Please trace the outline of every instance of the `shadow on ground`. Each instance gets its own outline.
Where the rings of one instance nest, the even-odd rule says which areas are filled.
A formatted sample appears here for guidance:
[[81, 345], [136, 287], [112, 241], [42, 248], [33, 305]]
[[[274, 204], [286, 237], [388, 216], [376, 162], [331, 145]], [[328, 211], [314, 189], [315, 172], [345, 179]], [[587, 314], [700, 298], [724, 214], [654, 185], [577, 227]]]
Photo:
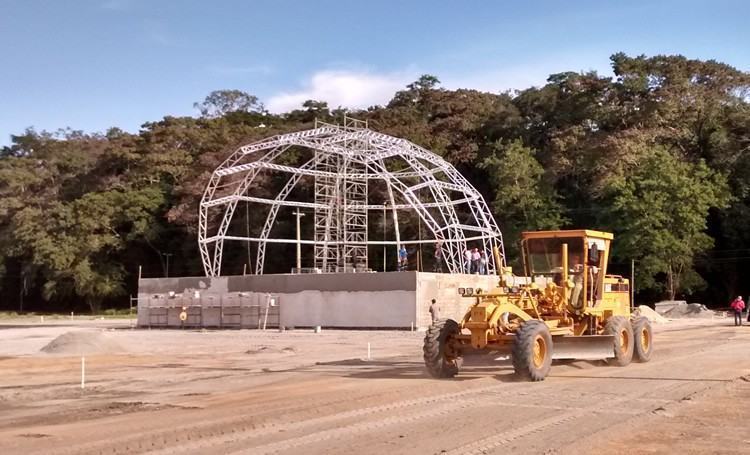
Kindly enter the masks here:
[[[349, 359], [327, 362], [319, 362], [314, 365], [301, 370], [344, 377], [363, 379], [433, 379], [427, 372], [423, 362], [412, 358], [392, 358], [375, 360], [357, 359]], [[450, 380], [459, 381], [465, 381], [488, 377], [492, 377], [503, 382], [516, 380], [511, 363], [507, 360], [495, 360], [490, 356], [477, 356], [466, 358], [458, 375]]]

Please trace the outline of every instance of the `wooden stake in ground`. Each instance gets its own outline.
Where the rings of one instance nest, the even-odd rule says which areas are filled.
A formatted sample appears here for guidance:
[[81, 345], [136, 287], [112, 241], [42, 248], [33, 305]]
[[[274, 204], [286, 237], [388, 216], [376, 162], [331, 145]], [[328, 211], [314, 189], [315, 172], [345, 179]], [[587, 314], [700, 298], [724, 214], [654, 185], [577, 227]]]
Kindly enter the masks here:
[[263, 329], [265, 332], [267, 323], [269, 309], [272, 299], [269, 294], [266, 301], [265, 315], [264, 316]]
[[81, 358], [81, 389], [84, 390], [85, 388], [85, 358], [83, 355]]

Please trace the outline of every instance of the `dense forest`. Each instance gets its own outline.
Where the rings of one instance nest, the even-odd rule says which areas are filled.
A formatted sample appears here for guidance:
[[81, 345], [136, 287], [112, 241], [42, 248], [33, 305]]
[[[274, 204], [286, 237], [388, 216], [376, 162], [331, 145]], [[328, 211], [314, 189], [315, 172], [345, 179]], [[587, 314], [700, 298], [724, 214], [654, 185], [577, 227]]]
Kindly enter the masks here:
[[[128, 295], [135, 292], [139, 264], [145, 276], [202, 275], [196, 237], [198, 203], [212, 170], [239, 145], [277, 134], [311, 128], [315, 119], [336, 123], [346, 114], [369, 122], [370, 128], [415, 142], [453, 163], [486, 197], [504, 234], [511, 263], [516, 259], [518, 234], [521, 230], [552, 228], [591, 228], [615, 232], [613, 271], [629, 274], [631, 260], [636, 260], [638, 299], [646, 302], [661, 298], [679, 297], [724, 306], [730, 297], [750, 291], [750, 74], [719, 62], [694, 60], [679, 56], [633, 57], [617, 53], [610, 58], [615, 77], [569, 71], [551, 75], [544, 86], [500, 94], [442, 88], [437, 77], [425, 75], [396, 93], [388, 104], [357, 111], [329, 107], [324, 100], [309, 100], [298, 110], [279, 115], [269, 114], [257, 97], [235, 90], [218, 90], [196, 105], [196, 117], [168, 117], [144, 124], [136, 135], [114, 127], [99, 135], [67, 129], [52, 133], [29, 130], [11, 137], [11, 144], [0, 150], [0, 309], [18, 311], [79, 311], [128, 306]], [[288, 270], [294, 256], [268, 258], [267, 269]]]

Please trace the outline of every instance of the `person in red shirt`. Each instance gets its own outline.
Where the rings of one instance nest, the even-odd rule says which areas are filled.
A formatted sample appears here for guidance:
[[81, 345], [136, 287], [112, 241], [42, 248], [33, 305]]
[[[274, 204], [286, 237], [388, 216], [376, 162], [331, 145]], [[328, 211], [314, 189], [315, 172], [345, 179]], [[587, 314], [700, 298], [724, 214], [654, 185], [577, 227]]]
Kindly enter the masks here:
[[742, 326], [742, 312], [745, 308], [745, 304], [741, 296], [737, 296], [730, 305], [734, 312], [734, 318], [735, 326]]

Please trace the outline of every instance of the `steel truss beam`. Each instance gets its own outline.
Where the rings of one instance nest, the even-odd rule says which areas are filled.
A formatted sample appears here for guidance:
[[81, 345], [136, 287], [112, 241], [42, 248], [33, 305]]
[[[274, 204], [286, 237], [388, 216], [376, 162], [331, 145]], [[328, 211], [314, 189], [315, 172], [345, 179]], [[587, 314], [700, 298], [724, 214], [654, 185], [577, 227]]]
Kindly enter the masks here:
[[[394, 245], [439, 242], [448, 270], [455, 274], [463, 271], [463, 253], [468, 246], [466, 242], [479, 243], [489, 254], [494, 246], [500, 249], [502, 264], [496, 264], [492, 255], [488, 254], [488, 265], [491, 271], [504, 264], [505, 258], [502, 235], [483, 198], [454, 167], [438, 156], [405, 140], [385, 135], [362, 127], [362, 122], [346, 119], [344, 126], [322, 124], [314, 129], [276, 136], [240, 147], [214, 171], [204, 192], [199, 209], [198, 241], [206, 276], [217, 276], [221, 274], [224, 241], [257, 242], [256, 273], [263, 273], [267, 244], [297, 242], [291, 239], [273, 238], [271, 233], [281, 208], [305, 208], [314, 211], [314, 239], [303, 239], [300, 243], [313, 246], [315, 266], [325, 271], [343, 271], [355, 263], [367, 266], [367, 245]], [[401, 240], [396, 226], [396, 242], [368, 238], [368, 214], [382, 212], [384, 208], [395, 210], [414, 210], [430, 233], [431, 240]], [[256, 236], [227, 235], [237, 206], [240, 201], [269, 206], [261, 232]], [[260, 174], [282, 173], [290, 176], [275, 198], [271, 199], [250, 194]], [[314, 152], [314, 157], [298, 167], [276, 161], [292, 146], [308, 149]], [[315, 180], [315, 201], [290, 201], [289, 196], [304, 176]], [[391, 194], [389, 205], [369, 201], [369, 187], [374, 184], [385, 184]], [[459, 210], [471, 219], [459, 217]]]

